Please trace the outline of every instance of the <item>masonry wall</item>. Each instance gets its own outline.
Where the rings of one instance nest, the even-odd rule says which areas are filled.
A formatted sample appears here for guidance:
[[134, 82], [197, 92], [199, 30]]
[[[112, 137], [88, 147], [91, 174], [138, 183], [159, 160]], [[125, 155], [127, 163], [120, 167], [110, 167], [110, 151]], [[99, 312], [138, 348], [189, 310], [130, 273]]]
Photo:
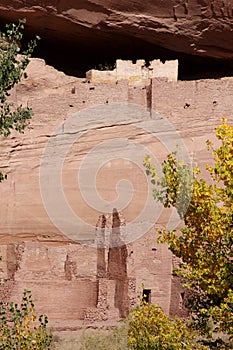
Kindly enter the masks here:
[[[85, 310], [89, 307], [96, 308], [97, 304], [98, 286], [96, 278], [97, 273], [96, 254], [96, 250], [83, 245], [72, 244], [60, 246], [56, 246], [43, 243], [32, 242], [19, 244], [1, 245], [1, 254], [4, 256], [3, 267], [7, 265], [8, 275], [3, 269], [0, 278], [8, 277], [12, 283], [5, 286], [3, 284], [0, 289], [1, 297], [19, 302], [24, 289], [32, 291], [33, 299], [39, 312], [49, 315], [50, 322], [57, 328], [61, 327], [65, 328], [76, 329], [85, 317]], [[8, 257], [7, 264], [5, 258], [7, 253]], [[12, 269], [14, 273], [9, 275]], [[11, 262], [11, 268], [8, 267]]]
[[179, 81], [175, 83], [157, 79], [152, 79], [152, 109], [164, 116], [184, 135], [197, 137], [207, 133], [211, 128], [213, 131], [213, 126], [219, 123], [221, 118], [225, 116], [232, 118], [233, 113], [232, 108], [233, 78], [224, 78], [216, 80]]
[[132, 85], [140, 85], [148, 83], [149, 79], [163, 77], [167, 78], [170, 81], [177, 81], [178, 75], [178, 60], [174, 60], [162, 62], [159, 60], [153, 60], [147, 64], [144, 59], [139, 59], [134, 63], [129, 60], [116, 60], [116, 68], [112, 70], [101, 70], [101, 71], [93, 69], [86, 73], [86, 80], [92, 83], [97, 84], [101, 82], [109, 83], [113, 83], [117, 81], [126, 80]]
[[143, 289], [151, 290], [151, 301], [153, 304], [157, 304], [161, 306], [168, 315], [169, 313], [171, 294], [172, 258], [171, 254], [165, 245], [159, 245], [156, 241], [157, 237], [154, 229], [147, 234], [133, 243], [132, 244], [129, 251], [128, 266], [128, 276], [136, 279], [136, 295], [142, 297]]

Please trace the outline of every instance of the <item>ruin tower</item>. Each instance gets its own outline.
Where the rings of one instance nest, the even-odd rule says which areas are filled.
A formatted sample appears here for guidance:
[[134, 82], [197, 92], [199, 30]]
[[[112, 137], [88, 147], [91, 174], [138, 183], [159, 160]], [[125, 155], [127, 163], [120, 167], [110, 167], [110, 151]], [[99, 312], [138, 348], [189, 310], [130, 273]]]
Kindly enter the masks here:
[[97, 271], [98, 285], [100, 286], [105, 279], [109, 285], [113, 286], [114, 290], [112, 290], [114, 302], [114, 308], [119, 309], [119, 316], [123, 317], [127, 315], [129, 309], [128, 296], [127, 258], [128, 254], [127, 247], [123, 240], [124, 236], [125, 219], [122, 213], [119, 213], [115, 207], [111, 214], [102, 214], [99, 218], [96, 227], [97, 262]]

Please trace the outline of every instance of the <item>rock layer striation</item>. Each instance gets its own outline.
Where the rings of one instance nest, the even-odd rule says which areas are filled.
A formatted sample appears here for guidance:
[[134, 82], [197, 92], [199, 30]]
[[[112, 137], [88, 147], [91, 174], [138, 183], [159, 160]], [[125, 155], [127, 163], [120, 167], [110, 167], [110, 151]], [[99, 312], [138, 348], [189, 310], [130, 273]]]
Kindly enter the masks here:
[[24, 288], [32, 290], [35, 302], [41, 312], [47, 313], [51, 322], [57, 329], [74, 329], [86, 323], [113, 322], [120, 316], [124, 316], [142, 292], [142, 284], [153, 302], [160, 304], [167, 313], [181, 315], [185, 313], [180, 286], [172, 275], [172, 268], [177, 265], [166, 246], [157, 244], [154, 226], [162, 228], [181, 224], [173, 212], [163, 210], [155, 203], [142, 165], [144, 156], [151, 151], [159, 165], [169, 151], [173, 150], [177, 144], [183, 145], [183, 153], [192, 165], [198, 163], [202, 170], [211, 159], [205, 148], [205, 139], [214, 140], [214, 128], [223, 116], [228, 116], [229, 122], [233, 121], [233, 77], [215, 80], [171, 81], [160, 77], [130, 83], [127, 79], [94, 83], [87, 80], [68, 76], [46, 65], [43, 60], [32, 59], [28, 68], [28, 79], [22, 81], [14, 90], [11, 97], [16, 104], [29, 104], [35, 114], [23, 135], [12, 133], [9, 138], [0, 138], [0, 169], [9, 176], [0, 186], [1, 205], [0, 218], [0, 255], [4, 258], [1, 263], [0, 278], [9, 280], [1, 288], [1, 293], [7, 299], [19, 300]]

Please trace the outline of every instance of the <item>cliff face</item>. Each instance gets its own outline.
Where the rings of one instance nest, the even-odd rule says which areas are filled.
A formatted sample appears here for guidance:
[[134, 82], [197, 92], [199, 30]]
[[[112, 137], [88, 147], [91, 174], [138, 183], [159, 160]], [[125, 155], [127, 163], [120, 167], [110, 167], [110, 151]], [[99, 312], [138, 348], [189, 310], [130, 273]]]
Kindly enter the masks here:
[[[131, 140], [139, 144], [145, 140], [148, 145], [161, 143], [161, 134], [166, 129], [170, 134], [172, 143], [159, 148], [156, 157], [161, 160], [175, 144], [173, 137], [182, 139], [186, 145], [188, 153], [195, 159], [206, 157], [204, 140], [214, 133], [214, 127], [223, 116], [232, 117], [233, 78], [224, 78], [216, 80], [176, 81], [169, 82], [162, 78], [152, 78], [148, 86], [148, 80], [136, 81], [125, 80], [93, 83], [83, 79], [68, 76], [45, 64], [43, 60], [33, 59], [28, 68], [29, 78], [21, 82], [12, 93], [12, 100], [16, 103], [28, 104], [33, 110], [35, 114], [29, 126], [22, 135], [14, 133], [7, 139], [2, 138], [0, 144], [0, 163], [3, 171], [9, 178], [0, 185], [1, 194], [8, 199], [1, 206], [1, 221], [0, 234], [9, 236], [29, 234], [56, 234], [60, 233], [47, 216], [42, 190], [46, 191], [51, 187], [49, 181], [57, 186], [61, 185], [67, 193], [69, 204], [75, 208], [75, 214], [86, 217], [90, 226], [84, 235], [92, 240], [94, 233], [93, 229], [100, 213], [113, 209], [113, 201], [108, 209], [107, 203], [115, 200], [117, 192], [124, 191], [124, 186], [116, 190], [119, 169], [125, 169], [120, 178], [128, 177], [131, 172], [135, 173], [135, 178], [130, 179], [135, 187], [135, 194], [140, 201], [145, 200], [140, 183], [144, 183], [143, 169], [137, 172], [134, 164], [113, 160], [118, 151], [120, 157], [125, 154], [142, 167], [143, 156], [149, 152], [146, 147], [136, 154], [139, 158], [134, 160], [135, 152]], [[78, 192], [83, 188], [77, 188], [76, 177], [79, 167], [82, 171], [78, 181], [88, 181], [91, 168], [97, 178], [90, 177], [91, 185], [85, 188], [85, 192], [90, 191], [87, 198]], [[93, 204], [89, 208], [85, 203], [95, 201], [92, 191], [95, 181], [103, 192], [102, 207]], [[95, 147], [102, 142], [120, 138], [118, 147], [109, 143], [103, 144], [103, 150]], [[137, 216], [138, 208], [126, 206], [129, 217]], [[61, 166], [60, 173], [64, 173], [60, 184], [55, 176], [58, 165]], [[158, 123], [161, 118], [169, 123], [164, 126]], [[43, 167], [48, 165], [48, 172], [40, 172]], [[121, 137], [129, 140], [127, 144], [121, 143]], [[128, 103], [139, 108], [127, 109]], [[108, 187], [104, 186], [106, 178], [110, 181]], [[143, 122], [148, 123], [148, 130], [144, 129]], [[116, 202], [121, 210], [124, 203]], [[147, 134], [156, 135], [157, 139], [149, 136]], [[102, 171], [97, 166], [104, 164]], [[89, 154], [93, 158], [84, 158]], [[59, 157], [64, 157], [62, 164]], [[55, 139], [57, 143], [50, 143]], [[138, 131], [138, 125], [142, 128]], [[73, 139], [69, 138], [73, 134]], [[130, 197], [125, 199], [130, 201]]]
[[143, 1], [139, 0], [130, 1], [124, 0], [87, 0], [79, 1], [71, 0], [29, 1], [12, 0], [8, 1], [1, 1], [0, 8], [0, 19], [14, 21], [19, 18], [27, 18], [27, 25], [29, 30], [53, 41], [65, 41], [78, 46], [81, 52], [87, 48], [97, 52], [102, 49], [107, 50], [115, 50], [119, 46], [132, 47], [139, 41], [171, 50], [188, 54], [225, 59], [231, 59], [233, 55], [233, 2], [226, 0], [171, 0], [147, 0]]
[[[177, 144], [181, 147], [186, 160], [203, 168], [211, 156], [205, 152], [205, 139], [214, 139], [214, 126], [219, 123], [221, 117], [226, 116], [232, 121], [232, 110], [233, 78], [191, 81], [168, 81], [162, 78], [123, 80], [96, 83], [82, 79], [67, 76], [46, 65], [43, 60], [33, 59], [28, 68], [29, 78], [21, 82], [12, 93], [12, 98], [15, 103], [29, 104], [35, 114], [23, 136], [13, 133], [9, 138], [0, 140], [0, 165], [9, 178], [0, 185], [1, 206], [0, 217], [0, 253], [3, 257], [0, 278], [10, 278], [3, 291], [6, 298], [18, 299], [24, 288], [31, 289], [40, 312], [47, 312], [53, 326], [62, 329], [81, 326], [83, 322], [109, 322], [126, 313], [139, 294], [143, 283], [153, 303], [159, 303], [167, 313], [183, 314], [182, 298], [178, 287], [171, 274], [174, 262], [166, 246], [157, 245], [153, 226], [164, 227], [178, 225], [179, 221], [173, 213], [164, 211], [153, 201], [151, 191], [142, 165], [144, 156], [150, 151], [159, 163]], [[99, 216], [104, 213], [102, 221], [97, 223]]]

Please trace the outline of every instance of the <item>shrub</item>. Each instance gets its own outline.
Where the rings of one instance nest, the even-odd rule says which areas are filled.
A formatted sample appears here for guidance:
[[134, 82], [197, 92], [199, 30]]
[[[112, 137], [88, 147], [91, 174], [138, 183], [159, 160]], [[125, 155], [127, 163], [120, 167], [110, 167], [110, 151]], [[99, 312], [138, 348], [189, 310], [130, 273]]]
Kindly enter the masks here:
[[20, 305], [12, 302], [8, 303], [0, 302], [0, 350], [13, 350], [11, 349], [24, 350], [49, 350], [52, 342], [52, 334], [47, 329], [47, 325], [48, 321], [47, 316], [43, 315], [36, 317], [35, 310], [30, 291], [25, 290]]
[[129, 350], [182, 350], [180, 349], [194, 350], [198, 349], [202, 350], [209, 348], [198, 344], [198, 339], [196, 334], [192, 333], [183, 320], [177, 318], [173, 320], [166, 316], [160, 307], [142, 302], [140, 306], [136, 306], [131, 312], [129, 322], [128, 340]]

